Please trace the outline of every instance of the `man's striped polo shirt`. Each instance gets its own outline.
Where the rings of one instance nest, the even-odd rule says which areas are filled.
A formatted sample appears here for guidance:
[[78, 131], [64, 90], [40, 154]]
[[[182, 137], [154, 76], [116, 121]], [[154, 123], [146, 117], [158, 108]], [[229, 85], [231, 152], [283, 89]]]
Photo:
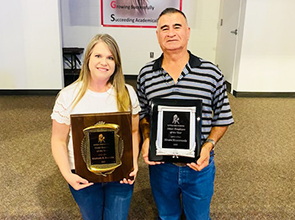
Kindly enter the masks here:
[[151, 108], [151, 100], [154, 98], [181, 99], [185, 99], [189, 100], [198, 99], [202, 100], [203, 105], [202, 110], [202, 141], [206, 140], [213, 126], [227, 126], [233, 123], [233, 119], [227, 95], [224, 77], [218, 68], [210, 62], [197, 57], [192, 54], [188, 51], [190, 56], [189, 61], [184, 68], [176, 84], [169, 74], [161, 67], [163, 58], [163, 55], [157, 59], [146, 64], [141, 70], [137, 79], [137, 91], [141, 108], [140, 119], [141, 119], [149, 115]]

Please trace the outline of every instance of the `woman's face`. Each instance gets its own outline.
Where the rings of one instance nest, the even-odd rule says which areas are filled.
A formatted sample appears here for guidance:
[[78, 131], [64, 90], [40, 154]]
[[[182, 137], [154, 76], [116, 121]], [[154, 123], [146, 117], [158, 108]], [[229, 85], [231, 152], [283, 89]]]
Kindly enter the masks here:
[[108, 47], [104, 42], [100, 41], [94, 46], [94, 47], [90, 56], [89, 62], [88, 66], [91, 74], [91, 80], [100, 81], [106, 81], [107, 82], [112, 74], [114, 73], [115, 69], [115, 62], [114, 57]]

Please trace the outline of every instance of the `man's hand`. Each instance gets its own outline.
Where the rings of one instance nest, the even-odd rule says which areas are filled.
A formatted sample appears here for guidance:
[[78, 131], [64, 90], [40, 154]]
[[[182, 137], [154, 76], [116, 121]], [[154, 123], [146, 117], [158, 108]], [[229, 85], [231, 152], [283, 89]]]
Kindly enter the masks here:
[[144, 160], [146, 164], [153, 165], [161, 164], [165, 162], [159, 162], [149, 161], [149, 147], [150, 139], [148, 138], [146, 138], [143, 143], [142, 148], [142, 155]]
[[201, 171], [201, 170], [209, 165], [210, 153], [210, 152], [212, 148], [212, 144], [210, 143], [205, 143], [202, 148], [200, 153], [200, 157], [197, 161], [196, 163], [191, 163], [186, 165], [188, 166], [196, 171]]
[[[197, 171], [201, 171], [204, 168], [209, 165], [210, 153], [213, 147], [213, 144], [209, 142], [205, 142], [202, 147], [200, 154], [200, 158], [198, 159], [196, 163], [193, 163], [187, 164], [189, 167]], [[229, 126], [217, 126], [212, 128], [209, 137], [208, 135], [208, 139], [211, 139], [215, 141], [216, 144], [219, 140], [225, 133], [228, 127]]]

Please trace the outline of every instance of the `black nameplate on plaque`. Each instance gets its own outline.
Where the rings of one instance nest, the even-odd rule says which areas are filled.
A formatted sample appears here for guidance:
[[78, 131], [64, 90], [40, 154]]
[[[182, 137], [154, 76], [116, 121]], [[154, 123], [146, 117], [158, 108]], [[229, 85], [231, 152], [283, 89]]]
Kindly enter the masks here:
[[192, 100], [170, 99], [152, 99], [152, 106], [150, 118], [150, 139], [149, 160], [152, 161], [177, 162], [189, 163], [194, 162], [199, 158], [201, 147], [201, 130], [202, 104], [202, 100]]

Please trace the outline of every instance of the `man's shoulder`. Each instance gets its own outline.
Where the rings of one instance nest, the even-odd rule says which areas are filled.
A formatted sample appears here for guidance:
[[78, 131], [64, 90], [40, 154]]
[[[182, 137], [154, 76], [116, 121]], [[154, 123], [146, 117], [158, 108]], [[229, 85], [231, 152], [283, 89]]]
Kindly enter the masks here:
[[141, 72], [147, 69], [153, 69], [154, 63], [155, 65], [156, 60], [152, 60], [154, 61], [150, 61], [145, 64], [141, 69], [140, 72]]
[[212, 75], [213, 75], [218, 78], [222, 76], [222, 72], [221, 71], [218, 67], [217, 65], [210, 61], [199, 57], [195, 56], [199, 61], [200, 62], [198, 66], [192, 66], [192, 71], [196, 71], [199, 72], [199, 70], [202, 70], [202, 72]]
[[139, 77], [143, 77], [148, 74], [153, 73], [157, 68], [155, 64], [158, 62], [158, 59], [154, 59], [156, 60], [153, 60], [147, 63], [140, 69], [139, 73]]
[[214, 67], [219, 70], [217, 66], [212, 62], [196, 55], [189, 51], [188, 51], [190, 55], [190, 59], [189, 62], [191, 67]]

